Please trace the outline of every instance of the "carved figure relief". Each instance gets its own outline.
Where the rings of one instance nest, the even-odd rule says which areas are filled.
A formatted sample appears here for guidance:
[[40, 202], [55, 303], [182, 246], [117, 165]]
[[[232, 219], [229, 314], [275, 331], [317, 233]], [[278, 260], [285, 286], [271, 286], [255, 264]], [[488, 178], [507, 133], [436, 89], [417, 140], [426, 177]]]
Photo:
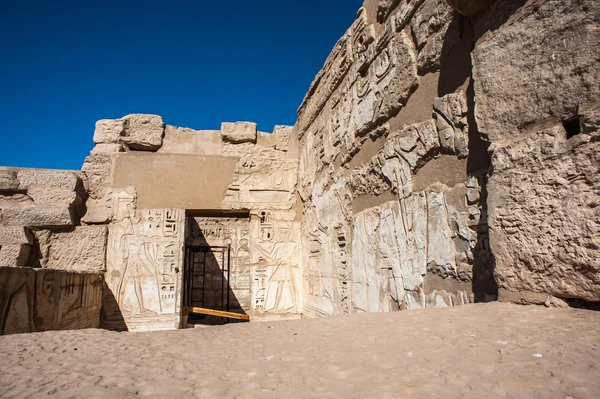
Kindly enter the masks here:
[[235, 173], [234, 182], [229, 187], [223, 202], [223, 209], [258, 209], [267, 207], [273, 209], [289, 209], [295, 204], [295, 191], [298, 175], [298, 160], [285, 158], [285, 153], [271, 148], [262, 148], [258, 154], [250, 154], [242, 156]]
[[178, 304], [180, 303], [182, 258], [181, 254], [183, 243], [183, 212], [175, 209], [159, 209], [135, 211], [133, 202], [129, 202], [124, 199], [120, 202], [117, 212], [121, 217], [119, 222], [110, 226], [107, 256], [107, 283], [114, 297], [115, 304], [107, 307], [107, 319], [122, 317], [130, 328], [152, 328], [152, 320], [158, 324], [166, 322], [165, 316], [170, 317], [171, 323], [178, 324]]

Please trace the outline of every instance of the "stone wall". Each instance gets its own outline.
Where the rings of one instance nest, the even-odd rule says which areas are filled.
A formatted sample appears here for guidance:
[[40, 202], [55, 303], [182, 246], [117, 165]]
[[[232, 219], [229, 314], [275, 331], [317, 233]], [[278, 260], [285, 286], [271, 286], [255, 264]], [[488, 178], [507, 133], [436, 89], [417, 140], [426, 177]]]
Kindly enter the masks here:
[[[375, 312], [450, 306], [495, 299], [565, 305], [559, 298], [600, 302], [599, 143], [600, 116], [599, 55], [600, 51], [600, 8], [595, 0], [447, 0], [366, 0], [352, 25], [334, 47], [299, 108], [296, 126], [276, 126], [272, 134], [263, 133], [251, 122], [223, 123], [220, 130], [199, 131], [167, 125], [160, 116], [140, 114], [96, 122], [93, 149], [79, 172], [0, 167], [0, 263], [3, 288], [2, 331], [12, 332], [94, 325], [97, 304], [92, 299], [82, 307], [61, 308], [62, 299], [81, 291], [79, 304], [98, 273], [105, 275], [103, 325], [109, 328], [139, 330], [179, 328], [189, 263], [190, 248], [217, 246], [231, 251], [230, 278], [226, 285], [234, 300], [234, 309], [256, 317], [312, 317], [357, 312]], [[203, 305], [219, 307], [217, 294], [224, 265], [215, 258], [207, 278]], [[41, 299], [39, 284], [57, 288]], [[78, 314], [83, 314], [80, 325], [70, 320]], [[33, 313], [52, 314], [42, 320]]]
[[[373, 4], [359, 10], [356, 21], [336, 45], [299, 109], [298, 136], [301, 148], [299, 190], [303, 203], [303, 221], [304, 313], [310, 316], [357, 312], [384, 311], [472, 303], [474, 279], [488, 280], [485, 208], [480, 200], [486, 170], [469, 167], [474, 157], [470, 152], [470, 138], [476, 133], [469, 116], [468, 73], [451, 88], [445, 81], [450, 58], [460, 58], [463, 47], [471, 45], [472, 37], [457, 25], [469, 23], [441, 1], [413, 1], [409, 2], [379, 2], [376, 21], [369, 10]], [[493, 289], [475, 292], [481, 297], [494, 296]], [[481, 273], [474, 273], [475, 264], [480, 264]]]
[[309, 316], [446, 306], [498, 298], [510, 299], [506, 292], [538, 293], [542, 303], [550, 296], [598, 301], [600, 230], [597, 222], [598, 172], [596, 137], [598, 126], [598, 54], [600, 39], [597, 27], [600, 9], [595, 1], [498, 1], [367, 0], [351, 27], [336, 44], [298, 110], [296, 146], [301, 150], [298, 190], [303, 204], [302, 236], [303, 248], [303, 313]]
[[0, 335], [22, 333], [72, 329], [96, 328], [100, 327], [100, 317], [102, 301], [103, 279], [100, 274], [82, 273], [44, 269], [8, 267], [1, 267], [0, 272], [0, 314]]
[[[152, 115], [131, 115], [120, 119], [98, 121], [94, 136], [95, 146], [83, 167], [83, 180], [90, 196], [82, 222], [88, 226], [109, 226], [106, 267], [105, 326], [116, 329], [141, 330], [175, 328], [180, 325], [181, 305], [185, 295], [185, 275], [188, 270], [186, 246], [231, 246], [231, 279], [228, 283], [232, 302], [238, 305], [237, 309], [255, 317], [284, 314], [299, 314], [300, 246], [300, 221], [296, 204], [297, 158], [287, 152], [293, 127], [277, 126], [271, 135], [257, 131], [256, 124], [248, 122], [224, 123], [219, 131], [198, 131], [166, 125], [160, 117]], [[214, 264], [204, 284], [206, 300], [203, 306], [221, 309], [224, 304], [215, 302], [216, 282], [223, 273], [223, 264]], [[244, 213], [246, 226], [241, 228], [227, 215], [238, 212]]]
[[590, 0], [562, 1], [540, 1], [516, 2], [499, 1], [487, 11], [479, 15], [475, 22], [477, 45], [472, 53], [475, 87], [477, 124], [491, 143], [493, 170], [488, 187], [492, 249], [496, 257], [496, 278], [501, 288], [501, 296], [510, 297], [510, 292], [528, 292], [549, 294], [562, 298], [575, 298], [596, 302], [600, 301], [600, 184], [598, 176], [600, 168], [599, 148], [600, 130], [600, 65], [598, 59], [600, 52], [600, 8], [597, 1]]

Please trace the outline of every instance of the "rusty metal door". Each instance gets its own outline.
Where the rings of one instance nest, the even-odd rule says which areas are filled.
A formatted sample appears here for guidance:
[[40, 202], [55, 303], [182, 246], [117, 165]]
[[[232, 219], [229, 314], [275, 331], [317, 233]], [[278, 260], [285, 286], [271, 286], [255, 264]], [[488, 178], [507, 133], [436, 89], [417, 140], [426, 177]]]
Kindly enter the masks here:
[[186, 246], [186, 269], [184, 275], [184, 306], [226, 311], [230, 311], [230, 295], [229, 291], [230, 267], [230, 246]]

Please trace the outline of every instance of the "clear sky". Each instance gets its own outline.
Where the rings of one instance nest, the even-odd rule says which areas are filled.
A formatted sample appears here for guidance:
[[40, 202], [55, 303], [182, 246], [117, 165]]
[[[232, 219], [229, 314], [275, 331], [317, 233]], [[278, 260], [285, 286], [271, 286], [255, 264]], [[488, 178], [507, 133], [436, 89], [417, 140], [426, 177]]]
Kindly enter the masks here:
[[271, 132], [275, 124], [295, 124], [296, 111], [316, 74], [336, 42], [354, 20], [363, 0], [216, 0], [160, 0], [0, 0], [0, 165], [78, 170], [91, 149], [95, 120], [117, 118], [132, 113], [151, 113], [161, 115], [167, 124], [198, 129], [219, 129], [222, 121], [255, 121], [261, 131]]

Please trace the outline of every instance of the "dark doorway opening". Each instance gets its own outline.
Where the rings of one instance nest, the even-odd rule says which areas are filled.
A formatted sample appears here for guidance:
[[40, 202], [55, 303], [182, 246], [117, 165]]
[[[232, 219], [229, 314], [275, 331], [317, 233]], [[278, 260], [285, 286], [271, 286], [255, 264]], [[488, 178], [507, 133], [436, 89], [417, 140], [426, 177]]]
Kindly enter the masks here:
[[229, 291], [225, 288], [230, 278], [230, 247], [192, 246], [188, 246], [186, 256], [188, 261], [186, 266], [185, 295], [184, 302], [185, 306], [204, 308], [227, 311], [230, 311], [230, 298]]
[[[184, 279], [182, 301], [183, 310], [194, 308], [245, 315], [247, 306], [242, 306], [238, 298], [241, 294], [239, 284], [240, 271], [238, 265], [239, 229], [249, 223], [249, 213], [222, 213], [214, 211], [209, 211], [200, 212], [187, 213]], [[196, 327], [202, 325], [218, 325], [243, 321], [238, 319], [191, 312], [187, 316], [187, 322], [188, 326]], [[249, 282], [249, 269], [247, 279]]]

